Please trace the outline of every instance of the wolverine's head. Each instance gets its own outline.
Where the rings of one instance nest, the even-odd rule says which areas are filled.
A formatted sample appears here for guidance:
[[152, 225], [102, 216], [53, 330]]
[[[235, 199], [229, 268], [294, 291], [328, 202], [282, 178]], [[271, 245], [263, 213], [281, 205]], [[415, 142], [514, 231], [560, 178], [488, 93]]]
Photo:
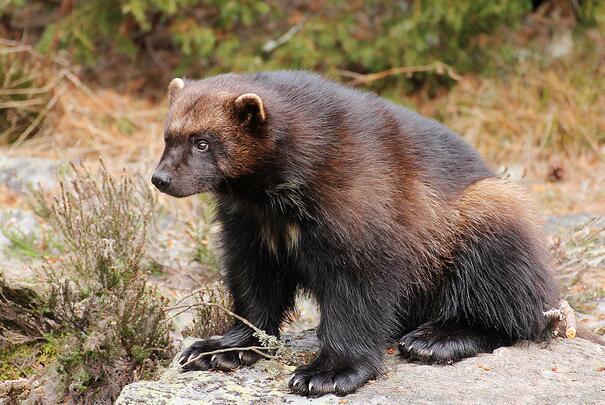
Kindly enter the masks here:
[[168, 89], [169, 109], [164, 128], [165, 149], [158, 165], [152, 177], [152, 183], [161, 191], [175, 197], [184, 197], [203, 192], [214, 191], [227, 181], [251, 173], [271, 153], [274, 143], [266, 129], [269, 117], [262, 99], [258, 94], [244, 91], [245, 87], [234, 74], [201, 81], [187, 81], [177, 78], [171, 81]]

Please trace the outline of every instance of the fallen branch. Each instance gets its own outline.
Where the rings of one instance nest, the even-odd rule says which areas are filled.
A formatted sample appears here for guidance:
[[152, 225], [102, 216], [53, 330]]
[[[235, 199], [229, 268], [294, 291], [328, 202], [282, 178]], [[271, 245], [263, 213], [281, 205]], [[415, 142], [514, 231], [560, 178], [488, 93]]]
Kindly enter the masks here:
[[[167, 322], [182, 313], [194, 307], [201, 306], [215, 307], [223, 311], [227, 314], [243, 323], [254, 331], [253, 336], [257, 339], [261, 346], [240, 347], [232, 348], [226, 348], [200, 354], [194, 358], [188, 360], [182, 367], [206, 355], [211, 355], [224, 352], [249, 350], [254, 352], [265, 358], [272, 359], [276, 359], [281, 362], [291, 364], [295, 363], [291, 349], [287, 348], [277, 337], [269, 334], [256, 326], [246, 319], [236, 314], [221, 304], [210, 302], [199, 302], [194, 304], [176, 305], [164, 308], [164, 311], [169, 311], [180, 310], [179, 312], [160, 322]], [[275, 355], [266, 354], [263, 350], [275, 351]], [[177, 302], [181, 302], [188, 297], [184, 297]], [[189, 296], [194, 295], [197, 290], [189, 294]]]
[[565, 334], [568, 339], [574, 339], [577, 334], [577, 329], [575, 316], [575, 312], [566, 300], [561, 300], [559, 303], [559, 308], [554, 308], [550, 310], [543, 313], [547, 318], [550, 318], [555, 330], [555, 335], [558, 331], [560, 322], [563, 321], [565, 322]]
[[446, 75], [456, 81], [462, 81], [463, 77], [457, 74], [452, 67], [444, 63], [438, 61], [427, 65], [400, 67], [396, 67], [375, 73], [365, 74], [361, 74], [346, 70], [340, 70], [339, 72], [342, 76], [352, 78], [349, 84], [354, 85], [365, 84], [391, 76], [401, 74], [411, 75], [416, 73], [433, 72], [440, 75]]
[[565, 320], [566, 326], [566, 335], [568, 339], [575, 339], [577, 332], [575, 315], [575, 311], [571, 307], [565, 299], [560, 302], [561, 307], [561, 311]]

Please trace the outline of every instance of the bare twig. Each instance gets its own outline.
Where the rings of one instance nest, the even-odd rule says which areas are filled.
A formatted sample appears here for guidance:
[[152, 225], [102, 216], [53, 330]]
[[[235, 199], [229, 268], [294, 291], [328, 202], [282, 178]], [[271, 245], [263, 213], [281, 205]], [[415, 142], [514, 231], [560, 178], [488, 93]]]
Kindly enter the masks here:
[[[278, 358], [262, 351], [265, 350], [275, 350], [279, 351], [281, 345], [277, 339], [269, 335], [264, 331], [254, 325], [249, 321], [231, 311], [221, 304], [210, 302], [200, 302], [195, 304], [180, 305], [176, 305], [163, 309], [166, 311], [181, 310], [176, 314], [160, 322], [167, 322], [182, 313], [196, 306], [204, 306], [215, 307], [223, 311], [234, 318], [238, 320], [255, 331], [254, 335], [260, 340], [262, 346], [254, 346], [242, 347], [226, 348], [202, 353], [182, 364], [182, 368], [204, 356], [212, 355], [225, 352], [250, 350], [268, 359]], [[197, 290], [182, 298], [179, 302], [201, 291]]]
[[171, 308], [173, 308], [179, 306], [184, 300], [202, 292], [205, 288], [206, 287], [201, 287], [197, 289], [192, 291], [183, 297], [178, 300]]
[[280, 46], [286, 43], [293, 38], [295, 34], [299, 32], [302, 28], [307, 18], [302, 18], [300, 21], [291, 27], [290, 27], [288, 31], [278, 38], [274, 40], [269, 40], [263, 44], [261, 48], [264, 53], [270, 53]]
[[457, 74], [452, 67], [444, 63], [438, 61], [427, 65], [396, 67], [375, 73], [365, 74], [361, 74], [346, 70], [341, 70], [340, 74], [345, 77], [352, 78], [350, 84], [354, 85], [365, 84], [391, 76], [401, 74], [405, 74], [409, 75], [417, 73], [430, 72], [434, 72], [441, 75], [445, 74], [452, 79], [456, 81], [462, 81], [463, 77]]
[[169, 76], [171, 75], [171, 71], [167, 64], [160, 57], [155, 50], [151, 41], [151, 37], [146, 35], [144, 42], [145, 48], [155, 64], [167, 75]]
[[171, 311], [179, 309], [184, 309], [176, 314], [162, 321], [163, 322], [167, 322], [172, 319], [184, 312], [194, 307], [201, 306], [205, 306], [216, 307], [233, 317], [252, 329], [256, 332], [262, 334], [266, 334], [266, 332], [252, 324], [251, 322], [244, 318], [236, 314], [228, 309], [222, 305], [217, 303], [205, 302], [199, 302], [199, 303], [183, 305], [179, 305], [168, 307], [163, 310], [167, 311]]
[[252, 351], [268, 359], [273, 359], [277, 357], [264, 352], [262, 350], [272, 349], [260, 346], [249, 346], [247, 347], [235, 347], [229, 348], [219, 349], [212, 351], [201, 353], [194, 357], [190, 359], [185, 363], [179, 366], [182, 368], [186, 367], [188, 365], [204, 356], [208, 356], [227, 352], [240, 351]]

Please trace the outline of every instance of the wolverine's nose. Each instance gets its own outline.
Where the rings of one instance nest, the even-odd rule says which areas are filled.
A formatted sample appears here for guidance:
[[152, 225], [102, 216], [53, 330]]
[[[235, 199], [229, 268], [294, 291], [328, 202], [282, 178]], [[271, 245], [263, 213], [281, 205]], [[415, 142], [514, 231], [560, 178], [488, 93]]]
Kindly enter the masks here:
[[160, 171], [158, 172], [156, 171], [153, 175], [151, 180], [154, 185], [161, 191], [163, 191], [168, 188], [171, 182], [171, 177], [168, 173]]

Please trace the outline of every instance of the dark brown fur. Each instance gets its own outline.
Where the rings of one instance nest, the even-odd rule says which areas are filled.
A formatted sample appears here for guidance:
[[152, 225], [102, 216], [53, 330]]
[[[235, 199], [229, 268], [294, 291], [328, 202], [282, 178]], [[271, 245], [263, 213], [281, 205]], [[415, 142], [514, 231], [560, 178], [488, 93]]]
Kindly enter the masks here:
[[[166, 124], [166, 148], [153, 180], [163, 192], [180, 197], [210, 190], [216, 198], [225, 279], [233, 297], [235, 312], [276, 336], [282, 322], [293, 308], [296, 291], [302, 289], [316, 296], [322, 316], [317, 330], [322, 348], [316, 361], [296, 369], [289, 388], [302, 395], [347, 394], [380, 373], [382, 352], [391, 339], [400, 339], [401, 356], [416, 362], [447, 363], [523, 339], [545, 339], [549, 325], [542, 312], [556, 304], [556, 293], [543, 240], [527, 202], [515, 186], [494, 176], [474, 149], [443, 126], [370, 94], [356, 91], [304, 72], [278, 72], [241, 75], [223, 75], [201, 81], [185, 81], [182, 89], [171, 90], [171, 105]], [[222, 339], [199, 341], [184, 352], [183, 363], [204, 351], [257, 344], [250, 329], [238, 322]], [[253, 362], [258, 356], [249, 352], [231, 352], [192, 361], [185, 369], [230, 369]]]

